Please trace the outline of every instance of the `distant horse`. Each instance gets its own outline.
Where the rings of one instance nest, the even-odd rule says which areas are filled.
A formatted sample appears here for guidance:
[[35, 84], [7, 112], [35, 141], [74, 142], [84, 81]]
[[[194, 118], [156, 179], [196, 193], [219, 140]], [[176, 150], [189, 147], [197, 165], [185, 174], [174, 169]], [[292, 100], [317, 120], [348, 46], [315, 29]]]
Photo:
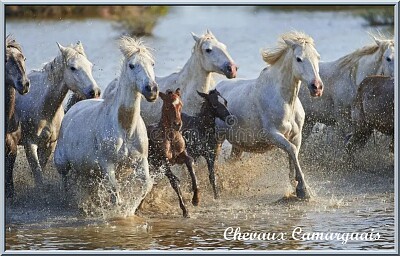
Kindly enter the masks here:
[[[234, 62], [223, 43], [219, 42], [215, 36], [208, 30], [204, 36], [198, 36], [192, 33], [195, 44], [193, 48], [191, 57], [180, 71], [165, 77], [157, 77], [156, 80], [159, 85], [161, 91], [165, 91], [169, 88], [175, 89], [178, 88], [185, 92], [182, 96], [182, 100], [185, 106], [185, 112], [192, 115], [199, 112], [202, 104], [202, 98], [196, 92], [196, 90], [206, 93], [210, 90], [213, 85], [212, 80], [212, 73], [214, 72], [225, 75], [229, 79], [236, 77], [238, 67]], [[146, 124], [157, 123], [160, 119], [161, 115], [162, 101], [156, 101], [154, 105], [142, 101], [142, 116]], [[103, 94], [104, 95], [111, 94], [115, 87], [116, 82], [115, 80], [108, 85]], [[78, 100], [72, 99], [71, 104]]]
[[391, 151], [394, 151], [394, 77], [376, 76], [371, 76], [364, 79], [359, 86], [355, 99], [352, 106], [352, 133], [347, 136], [346, 149], [351, 155], [356, 148], [362, 147], [365, 145], [373, 131], [376, 130], [392, 137], [391, 147]]
[[197, 115], [192, 116], [182, 113], [182, 122], [183, 120], [182, 133], [186, 142], [186, 147], [188, 154], [196, 160], [201, 156], [206, 159], [209, 173], [209, 179], [213, 189], [215, 199], [219, 198], [219, 195], [216, 184], [215, 171], [215, 164], [218, 148], [215, 119], [218, 118], [230, 125], [234, 124], [235, 120], [227, 108], [227, 102], [215, 88], [208, 93], [197, 92], [204, 100], [200, 111]]
[[36, 185], [41, 185], [43, 181], [42, 176], [42, 170], [46, 165], [55, 147], [59, 133], [59, 130], [64, 114], [62, 103], [69, 89], [87, 98], [99, 97], [100, 90], [92, 75], [92, 64], [86, 57], [82, 44], [79, 41], [75, 46], [65, 47], [57, 43], [61, 53], [52, 61], [44, 65], [42, 70], [32, 71], [28, 76], [32, 85], [31, 92], [25, 96], [16, 98], [16, 112], [21, 124], [22, 137], [20, 143], [24, 146], [28, 162], [33, 173]]
[[325, 85], [324, 95], [318, 99], [312, 99], [308, 94], [305, 88], [300, 89], [299, 97], [304, 108], [306, 115], [303, 132], [303, 137], [307, 138], [316, 122], [324, 123], [326, 125], [338, 125], [343, 135], [348, 134], [351, 124], [351, 105], [356, 95], [358, 86], [365, 77], [372, 75], [394, 76], [394, 69], [395, 55], [394, 40], [380, 39], [373, 36], [374, 44], [366, 46], [340, 58], [335, 61], [320, 63], [320, 76]]
[[[153, 69], [154, 61], [151, 53], [141, 40], [124, 36], [119, 39], [119, 47], [124, 57], [115, 93], [111, 95], [107, 95], [102, 99], [85, 100], [76, 104], [67, 112], [61, 126], [59, 138], [54, 155], [54, 161], [58, 172], [62, 175], [64, 187], [66, 189], [67, 176], [70, 170], [74, 170], [82, 177], [90, 177], [92, 169], [95, 174], [99, 173], [111, 187], [111, 200], [114, 204], [118, 204], [122, 201], [119, 196], [119, 189], [115, 175], [124, 172], [124, 167], [135, 170], [128, 180], [140, 182], [138, 199], [139, 203], [153, 186], [149, 175], [148, 158], [148, 139], [145, 125], [140, 115], [140, 103], [142, 95], [150, 102], [154, 102], [158, 96], [158, 87], [156, 83]], [[134, 213], [138, 203], [132, 196], [133, 203], [128, 205], [133, 208], [130, 212]]]
[[198, 189], [196, 176], [193, 167], [193, 158], [188, 155], [186, 148], [185, 141], [180, 131], [182, 124], [181, 114], [182, 108], [180, 89], [179, 88], [174, 92], [168, 89], [165, 94], [161, 92], [159, 94], [163, 102], [162, 108], [161, 119], [158, 124], [148, 125], [147, 129], [149, 140], [149, 160], [151, 173], [156, 175], [160, 167], [165, 167], [165, 175], [166, 175], [178, 196], [180, 207], [182, 209], [184, 217], [189, 217], [188, 211], [183, 200], [178, 178], [171, 172], [171, 166], [177, 164], [185, 164], [187, 167], [192, 180], [192, 186], [194, 194], [192, 200], [192, 204], [197, 206], [199, 202]]
[[310, 198], [310, 193], [298, 160], [298, 156], [301, 143], [301, 133], [305, 115], [298, 94], [301, 82], [305, 84], [313, 97], [321, 97], [323, 90], [323, 84], [318, 73], [319, 54], [315, 48], [313, 39], [304, 33], [294, 31], [283, 34], [279, 39], [278, 46], [264, 50], [262, 54], [263, 60], [270, 65], [261, 71], [260, 75], [257, 79], [249, 80], [222, 81], [215, 87], [229, 103], [229, 110], [237, 119], [233, 126], [228, 126], [217, 119], [218, 133], [224, 136], [232, 145], [231, 157], [235, 159], [239, 158], [243, 151], [263, 153], [274, 147], [284, 150], [289, 156], [290, 169], [289, 176], [293, 186], [297, 182], [296, 193], [299, 198]]
[[13, 172], [12, 173], [17, 153], [18, 136], [13, 136], [13, 132], [16, 132], [18, 128], [18, 123], [15, 116], [15, 105], [16, 89], [19, 94], [23, 95], [29, 92], [30, 81], [27, 76], [25, 66], [25, 58], [22, 52], [22, 49], [18, 42], [10, 35], [6, 36], [5, 61], [5, 127], [5, 167], [6, 179], [5, 177], [6, 198], [12, 198], [14, 194]]

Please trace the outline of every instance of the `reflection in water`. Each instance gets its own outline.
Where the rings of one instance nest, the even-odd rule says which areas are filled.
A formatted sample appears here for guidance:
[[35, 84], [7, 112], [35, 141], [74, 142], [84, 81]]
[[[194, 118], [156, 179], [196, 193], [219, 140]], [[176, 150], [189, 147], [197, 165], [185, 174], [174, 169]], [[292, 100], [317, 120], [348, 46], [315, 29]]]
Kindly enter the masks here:
[[[17, 195], [15, 204], [6, 208], [6, 249], [21, 250], [59, 249], [68, 250], [116, 249], [121, 250], [199, 249], [203, 250], [224, 249], [298, 250], [303, 249], [394, 249], [394, 185], [393, 158], [389, 156], [385, 139], [371, 144], [361, 153], [360, 166], [350, 169], [340, 159], [340, 145], [328, 141], [329, 134], [323, 133], [314, 135], [303, 144], [300, 160], [307, 180], [317, 196], [310, 203], [287, 198], [280, 200], [288, 191], [287, 157], [277, 149], [265, 155], [245, 154], [243, 161], [234, 164], [228, 163], [221, 157], [217, 174], [222, 194], [219, 200], [213, 199], [205, 163], [201, 161], [196, 165], [201, 191], [201, 205], [195, 208], [188, 203], [191, 219], [182, 218], [175, 196], [166, 179], [159, 183], [145, 201], [140, 217], [119, 218], [102, 208], [96, 212], [84, 207], [79, 210], [73, 201], [67, 206], [61, 200], [64, 195], [60, 189], [60, 178], [51, 163], [46, 172], [47, 182], [45, 188], [39, 190], [35, 188], [23, 152], [20, 147], [15, 176]], [[362, 20], [342, 12], [290, 13], [257, 12], [251, 7], [174, 7], [169, 15], [162, 18], [156, 27], [154, 37], [145, 38], [155, 50], [156, 63], [155, 70], [157, 75], [163, 76], [175, 71], [189, 58], [193, 41], [189, 32], [203, 33], [207, 27], [225, 44], [240, 68], [238, 75], [245, 78], [256, 78], [264, 65], [259, 51], [262, 46], [274, 45], [279, 34], [291, 29], [297, 29], [313, 36], [323, 60], [334, 60], [370, 42]], [[14, 21], [6, 23], [6, 33], [13, 33], [24, 48], [28, 70], [40, 67], [44, 61], [49, 60], [57, 53], [56, 41], [66, 44], [81, 40], [85, 46], [89, 59], [94, 63], [94, 76], [103, 89], [114, 78], [119, 67], [120, 54], [114, 41], [121, 33], [108, 22], [96, 20], [80, 21], [40, 22], [20, 22]], [[371, 228], [382, 235], [378, 241], [348, 241], [345, 245], [340, 241], [297, 241], [291, 238], [291, 233], [295, 227], [300, 227], [306, 232], [371, 232]], [[262, 241], [225, 241], [223, 232], [229, 227], [240, 227], [243, 232], [286, 232], [288, 240]], [[191, 196], [187, 174], [177, 169], [176, 173], [180, 177], [185, 200], [189, 200]], [[230, 150], [228, 145], [224, 150], [224, 156]], [[226, 22], [235, 17], [235, 22]], [[80, 194], [78, 187], [75, 193]]]

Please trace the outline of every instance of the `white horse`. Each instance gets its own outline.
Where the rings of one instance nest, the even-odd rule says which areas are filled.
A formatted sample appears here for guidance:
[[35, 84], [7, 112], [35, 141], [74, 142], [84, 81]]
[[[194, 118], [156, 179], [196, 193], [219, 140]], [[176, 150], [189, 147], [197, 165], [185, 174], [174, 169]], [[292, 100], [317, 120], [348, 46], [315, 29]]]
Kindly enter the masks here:
[[[54, 162], [66, 185], [66, 176], [70, 170], [74, 170], [87, 177], [91, 170], [99, 171], [102, 176], [111, 185], [112, 193], [111, 198], [113, 203], [120, 203], [119, 191], [115, 175], [125, 167], [133, 167], [141, 183], [141, 191], [137, 203], [142, 200], [151, 188], [151, 181], [149, 175], [148, 158], [148, 139], [145, 125], [140, 115], [140, 103], [142, 94], [149, 102], [154, 102], [158, 96], [158, 90], [153, 69], [154, 61], [149, 49], [139, 40], [128, 37], [122, 37], [119, 41], [120, 49], [124, 56], [121, 72], [116, 88], [115, 93], [107, 95], [102, 99], [81, 101], [74, 105], [67, 113], [61, 126], [60, 135], [54, 155]], [[138, 205], [132, 204], [133, 212]]]
[[[192, 33], [192, 36], [195, 41], [191, 56], [187, 62], [181, 70], [165, 77], [157, 77], [156, 80], [161, 91], [165, 91], [168, 89], [174, 90], [180, 88], [183, 92], [182, 100], [185, 107], [185, 113], [192, 115], [199, 113], [203, 100], [196, 91], [207, 93], [212, 87], [212, 73], [214, 72], [225, 75], [228, 79], [235, 78], [238, 68], [229, 54], [225, 45], [217, 40], [217, 38], [208, 29], [205, 35], [199, 36]], [[150, 124], [158, 122], [161, 118], [162, 100], [158, 100], [153, 105], [146, 102], [142, 102], [142, 110], [141, 114], [146, 124]], [[107, 87], [103, 93], [104, 97], [112, 92], [115, 87], [116, 82], [112, 81]]]
[[394, 76], [395, 49], [393, 39], [389, 40], [373, 36], [374, 44], [366, 46], [340, 58], [334, 61], [320, 63], [320, 76], [325, 85], [324, 95], [318, 99], [311, 99], [304, 87], [299, 91], [299, 97], [303, 105], [306, 115], [303, 132], [303, 137], [307, 137], [310, 133], [315, 123], [318, 122], [328, 125], [333, 125], [338, 124], [340, 129], [344, 135], [348, 133], [351, 125], [351, 105], [355, 97], [359, 85], [367, 76], [374, 75]]
[[28, 76], [32, 86], [29, 94], [23, 96], [17, 95], [16, 100], [16, 113], [21, 123], [21, 127], [22, 137], [20, 143], [24, 146], [28, 162], [33, 173], [37, 185], [42, 185], [42, 170], [46, 165], [55, 147], [59, 132], [59, 128], [64, 114], [62, 103], [69, 89], [85, 98], [91, 98], [99, 96], [100, 90], [92, 75], [92, 63], [87, 59], [82, 45], [79, 41], [75, 46], [65, 47], [57, 43], [61, 53], [52, 61], [44, 65], [43, 69], [32, 71]]
[[296, 193], [299, 198], [310, 198], [310, 193], [298, 160], [298, 156], [301, 143], [301, 133], [304, 120], [304, 111], [298, 96], [299, 87], [303, 81], [313, 97], [321, 97], [323, 90], [323, 85], [319, 75], [319, 55], [314, 46], [313, 39], [301, 32], [292, 31], [284, 34], [279, 39], [278, 45], [274, 48], [264, 50], [262, 54], [263, 60], [270, 65], [260, 72], [258, 79], [247, 80], [223, 81], [217, 84], [216, 88], [229, 103], [229, 110], [237, 119], [234, 125], [228, 126], [224, 123], [217, 120], [219, 137], [226, 138], [232, 145], [232, 158], [238, 158], [243, 151], [263, 153], [269, 150], [273, 147], [277, 147], [285, 151], [289, 156], [290, 169], [289, 176], [293, 186], [297, 182]]

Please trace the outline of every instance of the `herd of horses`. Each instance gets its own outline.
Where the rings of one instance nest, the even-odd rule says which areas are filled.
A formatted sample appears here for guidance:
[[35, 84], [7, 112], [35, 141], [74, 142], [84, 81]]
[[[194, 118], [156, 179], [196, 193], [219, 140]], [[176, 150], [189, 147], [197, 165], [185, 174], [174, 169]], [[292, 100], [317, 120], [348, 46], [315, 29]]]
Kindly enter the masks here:
[[[21, 47], [11, 35], [6, 37], [5, 82], [6, 126], [5, 133], [6, 197], [12, 200], [14, 196], [13, 170], [19, 144], [23, 146], [37, 186], [43, 183], [42, 172], [54, 152], [54, 163], [62, 178], [64, 189], [68, 190], [68, 177], [71, 172], [90, 178], [93, 173], [100, 175], [109, 185], [110, 201], [114, 204], [129, 204], [133, 213], [152, 188], [154, 181], [159, 177], [167, 176], [178, 197], [184, 217], [190, 216], [182, 196], [178, 179], [171, 170], [171, 165], [186, 165], [191, 178], [193, 192], [192, 205], [198, 205], [200, 201], [194, 163], [200, 156], [205, 157], [215, 198], [220, 197], [215, 175], [215, 163], [225, 139], [232, 145], [231, 160], [238, 160], [244, 152], [264, 153], [275, 147], [282, 149], [289, 157], [289, 177], [296, 196], [301, 199], [307, 199], [312, 196], [299, 162], [299, 154], [302, 138], [308, 136], [316, 122], [339, 126], [349, 155], [366, 143], [371, 133], [375, 130], [394, 137], [394, 40], [371, 35], [374, 42], [331, 62], [322, 62], [311, 37], [301, 32], [293, 31], [281, 34], [275, 46], [262, 50], [262, 58], [267, 64], [256, 79], [236, 79], [238, 68], [224, 45], [208, 30], [202, 37], [191, 33], [195, 42], [190, 58], [181, 70], [166, 77], [156, 77], [153, 68], [155, 61], [151, 51], [142, 40], [124, 36], [117, 41], [123, 58], [119, 77], [115, 78], [100, 95], [100, 89], [92, 75], [92, 63], [88, 60], [81, 42], [70, 46], [58, 45], [59, 54], [41, 69], [26, 73], [25, 60]], [[133, 181], [139, 192], [131, 202], [121, 201], [118, 174], [128, 169], [132, 170], [126, 179]], [[212, 73], [223, 74], [227, 79], [214, 85]], [[73, 92], [65, 112], [62, 104], [69, 90]]]

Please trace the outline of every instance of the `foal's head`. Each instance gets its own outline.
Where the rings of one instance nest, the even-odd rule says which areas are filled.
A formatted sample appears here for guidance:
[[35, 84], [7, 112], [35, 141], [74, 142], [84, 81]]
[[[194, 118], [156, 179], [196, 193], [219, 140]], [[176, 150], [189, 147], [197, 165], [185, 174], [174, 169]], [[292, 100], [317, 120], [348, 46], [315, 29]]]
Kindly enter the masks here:
[[11, 84], [21, 95], [26, 94], [29, 90], [30, 82], [27, 76], [25, 66], [25, 58], [23, 54], [20, 45], [16, 41], [9, 34], [6, 38], [6, 57], [5, 61], [6, 71], [5, 78], [7, 83]]
[[234, 118], [229, 111], [227, 107], [227, 100], [221, 96], [219, 92], [215, 89], [211, 90], [208, 94], [197, 91], [197, 92], [205, 101], [206, 107], [207, 105], [207, 111], [211, 111], [209, 112], [215, 117], [219, 118], [224, 121], [226, 122], [226, 124], [230, 126], [234, 124]]
[[179, 87], [174, 93], [173, 91], [168, 89], [165, 93], [159, 92], [159, 95], [163, 101], [162, 112], [162, 119], [161, 121], [164, 128], [171, 128], [174, 130], [178, 131], [181, 129], [182, 125], [181, 113], [183, 104], [181, 100], [181, 96]]

